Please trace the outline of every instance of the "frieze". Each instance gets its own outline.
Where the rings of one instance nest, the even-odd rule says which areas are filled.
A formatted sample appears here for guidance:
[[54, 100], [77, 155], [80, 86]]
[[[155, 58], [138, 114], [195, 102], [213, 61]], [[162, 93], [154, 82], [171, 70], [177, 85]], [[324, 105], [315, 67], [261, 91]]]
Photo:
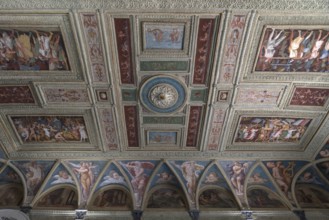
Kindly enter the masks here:
[[265, 0], [261, 2], [254, 0], [242, 2], [238, 0], [225, 0], [221, 1], [211, 0], [206, 0], [194, 2], [187, 0], [154, 0], [150, 1], [136, 0], [124, 0], [126, 1], [116, 0], [111, 1], [103, 0], [73, 0], [69, 1], [63, 0], [54, 1], [50, 0], [32, 0], [28, 2], [24, 0], [17, 0], [13, 1], [5, 1], [0, 4], [2, 9], [63, 9], [70, 8], [85, 9], [89, 8], [108, 9], [114, 10], [120, 9], [124, 10], [131, 9], [172, 9], [184, 9], [188, 8], [192, 10], [200, 11], [213, 10], [218, 10], [223, 8], [238, 9], [248, 9], [252, 10], [256, 9], [265, 10], [301, 11], [311, 11], [315, 10], [324, 11], [329, 9], [329, 7], [326, 3], [326, 1], [308, 0], [302, 0], [297, 3], [293, 1], [277, 1]]
[[220, 152], [210, 151], [206, 152], [184, 151], [185, 152], [179, 151], [129, 151], [119, 152], [115, 151], [107, 152], [97, 152], [93, 151], [87, 152], [42, 152], [38, 151], [34, 152], [15, 151], [9, 153], [9, 158], [12, 159], [18, 158], [21, 159], [43, 159], [58, 158], [62, 159], [79, 158], [91, 158], [114, 159], [125, 159], [129, 158], [142, 159], [147, 159], [152, 158], [159, 159], [163, 158], [170, 159], [182, 159], [180, 158], [198, 159], [202, 158], [207, 159], [233, 159], [231, 158], [240, 159], [245, 159], [247, 155], [250, 160], [254, 159], [256, 160], [260, 158], [268, 159], [272, 160], [276, 158], [281, 160], [286, 159], [291, 159], [297, 157], [301, 159], [310, 159], [310, 155], [308, 155], [303, 152], [260, 152], [249, 152], [249, 153], [237, 151], [228, 151]]

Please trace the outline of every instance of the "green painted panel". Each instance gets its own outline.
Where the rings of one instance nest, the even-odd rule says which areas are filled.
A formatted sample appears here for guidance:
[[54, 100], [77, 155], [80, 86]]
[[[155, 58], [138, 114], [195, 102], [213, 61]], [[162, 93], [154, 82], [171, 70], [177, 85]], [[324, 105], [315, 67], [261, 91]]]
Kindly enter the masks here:
[[136, 96], [136, 89], [122, 89], [122, 97], [123, 101], [137, 101]]
[[191, 95], [190, 100], [193, 101], [200, 101], [204, 102], [206, 101], [207, 93], [207, 89], [192, 89], [191, 91]]
[[185, 71], [187, 72], [189, 68], [189, 62], [187, 61], [141, 61], [140, 64], [140, 70], [143, 71]]
[[143, 123], [146, 124], [183, 124], [184, 122], [184, 117], [143, 117]]

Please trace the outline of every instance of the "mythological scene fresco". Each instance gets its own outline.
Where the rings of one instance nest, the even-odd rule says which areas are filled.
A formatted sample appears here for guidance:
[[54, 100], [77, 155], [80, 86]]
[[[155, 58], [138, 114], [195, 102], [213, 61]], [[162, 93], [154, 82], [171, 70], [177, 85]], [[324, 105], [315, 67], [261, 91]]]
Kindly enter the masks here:
[[59, 71], [70, 70], [69, 64], [64, 44], [63, 37], [60, 31], [56, 30], [42, 30], [32, 29], [28, 30], [8, 29], [0, 29], [0, 70], [41, 71]]
[[277, 143], [294, 142], [298, 142], [304, 135], [312, 119], [300, 118], [289, 118], [267, 117], [241, 117], [235, 139], [233, 140], [236, 142], [264, 142], [268, 143], [270, 142]]
[[0, 86], [0, 104], [4, 104], [21, 103], [35, 103], [31, 90], [29, 86]]
[[290, 102], [290, 105], [310, 106], [324, 106], [328, 99], [329, 95], [329, 89], [313, 88], [296, 88]]
[[24, 188], [20, 177], [17, 172], [16, 172], [11, 168], [8, 166], [1, 172], [0, 177], [0, 205], [3, 206], [16, 206], [20, 205], [23, 200], [24, 194]]
[[59, 143], [72, 142], [89, 142], [88, 134], [86, 128], [85, 122], [83, 117], [69, 116], [25, 116], [27, 117], [20, 116], [10, 117], [20, 138], [23, 143], [53, 142]]
[[148, 133], [148, 143], [151, 144], [167, 144], [171, 145], [176, 144], [177, 140], [177, 132], [153, 132], [153, 131]]
[[182, 50], [184, 45], [184, 36], [185, 24], [165, 23], [144, 23], [144, 44], [145, 42], [144, 48], [147, 49], [169, 49]]
[[282, 29], [278, 28], [266, 28], [260, 45], [258, 58], [257, 58], [255, 70], [257, 71], [274, 72], [329, 72], [329, 29], [298, 29], [294, 28], [290, 29]]
[[75, 181], [74, 180], [66, 168], [61, 164], [60, 164], [52, 174], [51, 178], [48, 181], [43, 190], [44, 191], [56, 185], [62, 184], [66, 184], [75, 185]]
[[80, 199], [84, 203], [86, 202], [90, 195], [90, 193], [93, 187], [94, 186], [100, 172], [104, 167], [106, 162], [102, 161], [71, 161], [73, 162], [68, 162], [69, 167], [70, 167], [77, 178], [80, 186], [82, 190], [82, 195]]
[[102, 177], [97, 187], [97, 189], [98, 189], [104, 186], [116, 184], [125, 186], [126, 188], [127, 184], [126, 181], [122, 174], [117, 167], [113, 164], [112, 163]]

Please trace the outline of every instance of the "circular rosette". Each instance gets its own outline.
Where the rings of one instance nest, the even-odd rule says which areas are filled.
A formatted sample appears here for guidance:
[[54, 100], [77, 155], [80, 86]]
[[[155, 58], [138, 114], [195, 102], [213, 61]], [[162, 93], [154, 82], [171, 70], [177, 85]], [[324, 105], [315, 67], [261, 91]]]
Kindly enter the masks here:
[[148, 109], [153, 112], [160, 113], [173, 113], [178, 111], [185, 105], [187, 98], [186, 86], [176, 78], [167, 76], [156, 76], [147, 80], [142, 86], [140, 90], [140, 98], [143, 105]]

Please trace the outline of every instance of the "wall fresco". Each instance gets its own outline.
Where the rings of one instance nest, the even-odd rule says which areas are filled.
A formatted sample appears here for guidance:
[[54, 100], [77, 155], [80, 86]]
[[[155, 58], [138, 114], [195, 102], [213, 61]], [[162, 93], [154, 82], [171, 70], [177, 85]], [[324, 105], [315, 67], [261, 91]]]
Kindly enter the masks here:
[[227, 43], [225, 46], [223, 61], [220, 77], [218, 81], [218, 83], [232, 83], [234, 77], [233, 77], [235, 72], [237, 59], [238, 59], [239, 48], [240, 46], [243, 33], [246, 22], [246, 16], [244, 15], [234, 15], [231, 20], [229, 26], [228, 36], [227, 39]]
[[296, 199], [301, 208], [321, 208], [326, 209], [328, 208], [329, 198], [329, 193], [321, 188], [315, 185], [309, 184], [298, 184], [300, 185], [296, 185], [295, 193], [296, 197]]
[[308, 162], [302, 161], [269, 161], [264, 163], [271, 174], [274, 180], [277, 185], [289, 200], [294, 204], [293, 198], [292, 197], [291, 186], [294, 176], [302, 166], [303, 166]]
[[12, 162], [22, 173], [26, 181], [27, 192], [27, 196], [31, 199], [38, 191], [44, 179], [48, 174], [54, 163], [53, 161], [14, 161]]
[[0, 104], [4, 104], [23, 103], [27, 103], [25, 104], [31, 103], [35, 103], [35, 101], [30, 88], [29, 86], [0, 86]]
[[3, 70], [28, 71], [63, 71], [70, 70], [67, 54], [64, 44], [62, 33], [57, 29], [48, 30], [34, 29], [30, 29], [29, 31], [21, 30], [17, 29], [0, 29], [0, 40], [1, 44], [0, 53], [1, 53], [0, 60], [0, 69]]
[[193, 80], [193, 84], [205, 84], [207, 79], [207, 75], [209, 70], [209, 62], [211, 53], [214, 29], [215, 25], [215, 19], [208, 19], [202, 18], [199, 22], [199, 28], [197, 40], [197, 45], [196, 49], [195, 62]]
[[31, 143], [52, 142], [56, 143], [75, 142], [89, 142], [88, 134], [86, 128], [85, 122], [83, 117], [75, 116], [17, 116], [13, 117], [10, 117], [20, 138], [23, 143]]
[[89, 58], [90, 58], [91, 66], [92, 80], [95, 82], [107, 82], [105, 67], [104, 59], [104, 55], [101, 43], [100, 32], [98, 26], [98, 22], [97, 15], [95, 14], [83, 14], [82, 16], [83, 28], [86, 41], [86, 42], [88, 46]]
[[203, 177], [201, 180], [201, 186], [219, 186], [227, 190], [230, 190], [230, 188], [227, 183], [223, 175], [216, 165], [214, 164], [208, 169], [206, 174], [204, 175], [203, 173]]
[[114, 19], [116, 35], [117, 47], [119, 63], [119, 67], [121, 76], [121, 82], [125, 84], [134, 84], [134, 81], [132, 55], [131, 37], [130, 28], [130, 20], [127, 18], [116, 18]]
[[112, 163], [107, 169], [105, 173], [103, 175], [96, 189], [97, 190], [102, 187], [109, 185], [117, 184], [118, 185], [123, 185], [121, 186], [127, 187], [127, 183], [121, 172], [118, 168], [117, 166]]
[[179, 191], [172, 188], [162, 188], [153, 192], [149, 197], [147, 203], [147, 208], [159, 208], [178, 209], [187, 208], [182, 192]]
[[200, 195], [198, 200], [199, 202], [199, 206], [201, 210], [206, 209], [230, 208], [231, 209], [238, 209], [238, 206], [236, 201], [232, 193], [229, 191], [222, 189], [208, 189], [203, 191]]
[[206, 167], [208, 163], [207, 161], [171, 161], [170, 163], [179, 174], [180, 178], [184, 181], [189, 197], [189, 199], [191, 203], [195, 203], [196, 199], [196, 190], [199, 179], [201, 175], [201, 174]]
[[144, 194], [150, 177], [155, 167], [157, 162], [153, 161], [121, 161], [120, 164], [124, 169], [130, 180], [133, 189], [136, 202], [136, 207], [141, 207]]
[[85, 204], [88, 199], [90, 195], [90, 193], [97, 179], [99, 174], [104, 167], [106, 162], [104, 161], [70, 161], [66, 163], [68, 164], [68, 165], [76, 176], [78, 180], [80, 187], [82, 195], [80, 199], [83, 205], [84, 204]]
[[268, 117], [241, 117], [239, 123], [237, 132], [234, 141], [242, 143], [249, 142], [253, 143], [257, 142], [266, 143], [276, 143], [297, 142], [301, 140], [305, 133], [312, 119], [302, 118], [290, 118]]
[[162, 164], [160, 168], [159, 168], [154, 176], [150, 185], [149, 189], [151, 189], [155, 186], [161, 184], [177, 186], [178, 182], [177, 178], [166, 164]]
[[187, 135], [186, 146], [189, 147], [196, 147], [198, 143], [198, 137], [200, 126], [200, 125], [202, 118], [202, 106], [191, 106], [190, 109], [189, 121], [188, 126]]
[[278, 28], [266, 28], [261, 42], [255, 68], [255, 71], [274, 72], [329, 72], [329, 33], [327, 30], [317, 29], [282, 29]]
[[89, 97], [86, 89], [74, 89], [56, 88], [45, 88], [43, 89], [45, 96], [45, 97], [48, 103], [65, 103], [69, 102], [76, 103], [74, 102], [83, 103], [89, 103]]
[[307, 106], [324, 106], [326, 103], [329, 97], [329, 89], [313, 88], [296, 88], [292, 97], [290, 101], [290, 105]]
[[251, 208], [260, 209], [266, 209], [271, 208], [280, 209], [288, 209], [280, 200], [278, 196], [268, 189], [266, 190], [262, 188], [254, 188], [247, 191], [247, 193], [248, 203]]
[[254, 162], [248, 161], [219, 161], [220, 165], [221, 164], [230, 180], [230, 182], [234, 189], [237, 196], [241, 197], [240, 199], [241, 201], [244, 194], [244, 186], [246, 182], [245, 179], [250, 169], [250, 168]]
[[56, 209], [74, 209], [78, 208], [78, 194], [74, 188], [70, 187], [64, 187], [62, 188], [56, 189], [50, 192], [49, 192], [38, 200], [36, 204], [36, 208], [51, 208], [49, 209], [56, 207]]
[[2, 208], [9, 207], [19, 206], [22, 204], [24, 195], [24, 189], [22, 185], [17, 185], [10, 184], [6, 185], [0, 185], [0, 196], [1, 200], [0, 201], [0, 205]]
[[60, 184], [66, 184], [75, 185], [75, 182], [70, 174], [66, 168], [61, 164], [59, 164], [59, 165], [54, 172], [53, 172], [51, 177], [46, 184], [43, 189], [43, 191], [45, 191], [53, 186]]
[[132, 201], [130, 195], [125, 191], [121, 189], [110, 189], [99, 193], [91, 203], [92, 204], [90, 208], [90, 210], [109, 210], [113, 209], [118, 210], [131, 210], [132, 208]]

